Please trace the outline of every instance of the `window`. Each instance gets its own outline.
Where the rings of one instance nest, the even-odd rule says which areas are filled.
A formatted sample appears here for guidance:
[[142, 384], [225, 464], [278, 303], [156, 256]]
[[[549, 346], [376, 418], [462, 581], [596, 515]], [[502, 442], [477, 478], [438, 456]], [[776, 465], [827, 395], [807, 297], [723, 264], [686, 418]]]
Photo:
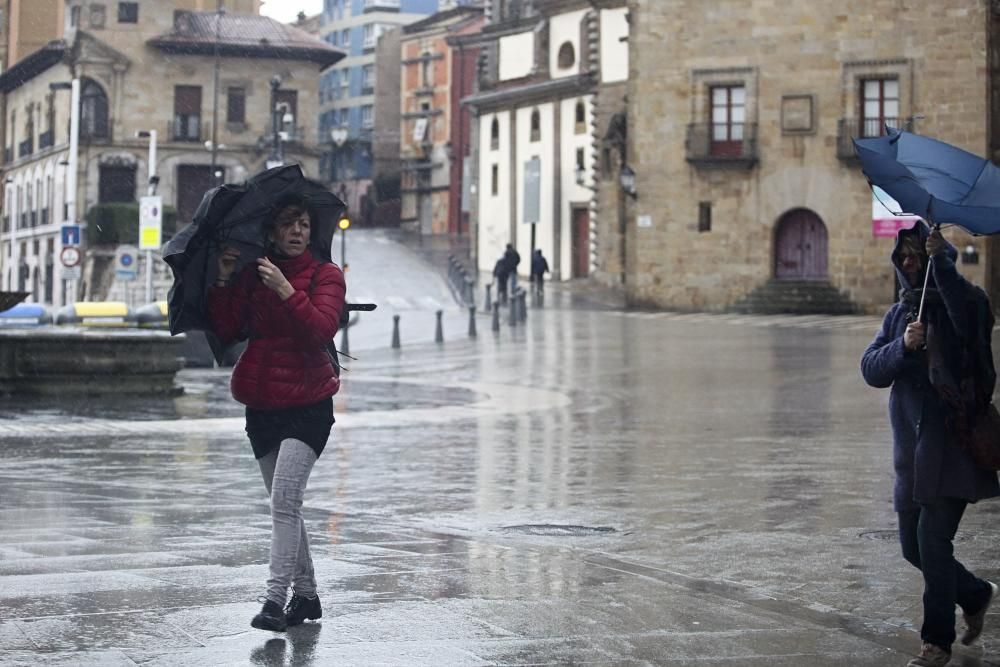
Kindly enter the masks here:
[[136, 184], [135, 176], [137, 168], [133, 165], [101, 165], [99, 175], [99, 203], [126, 202], [135, 202]]
[[138, 2], [118, 2], [118, 23], [137, 23], [138, 21], [139, 7]]
[[79, 27], [80, 23], [81, 12], [82, 10], [81, 6], [73, 6], [70, 10], [70, 25], [73, 29]]
[[707, 232], [711, 231], [712, 206], [711, 202], [703, 202], [699, 202], [698, 227], [698, 232]]
[[583, 101], [578, 101], [575, 108], [575, 134], [585, 134], [587, 130], [586, 125], [586, 109]]
[[746, 100], [745, 89], [741, 84], [731, 86], [718, 86], [710, 88], [711, 112], [711, 137], [710, 154], [718, 156], [740, 156], [743, 152], [743, 132], [745, 120], [745, 110]]
[[433, 64], [431, 60], [431, 54], [426, 51], [422, 54], [421, 75], [422, 87], [426, 88], [431, 87], [432, 83], [433, 68]]
[[339, 97], [348, 97], [350, 93], [349, 92], [349, 70], [345, 69], [341, 71], [340, 85], [341, 87]]
[[881, 136], [887, 123], [891, 126], [898, 127], [900, 103], [899, 94], [899, 79], [881, 78], [861, 80], [861, 121], [860, 136], [865, 137]]
[[364, 65], [362, 69], [362, 94], [370, 94], [373, 92], [375, 85], [375, 73], [373, 65]]
[[494, 117], [491, 124], [490, 139], [490, 146], [491, 150], [499, 150], [499, 124], [498, 119]]
[[372, 128], [374, 124], [373, 109], [373, 105], [365, 105], [361, 107], [362, 126], [366, 129]]
[[558, 52], [557, 61], [558, 67], [561, 69], [567, 69], [573, 67], [576, 61], [575, 52], [575, 48], [571, 42], [564, 42], [560, 47]]
[[229, 87], [227, 90], [227, 122], [241, 124], [245, 123], [245, 89], [241, 87]]
[[493, 164], [491, 171], [491, 193], [493, 196], [497, 196], [499, 192], [499, 165]]
[[343, 48], [349, 49], [350, 45], [350, 29], [344, 29], [341, 34], [341, 43]]
[[107, 97], [100, 85], [90, 79], [84, 79], [80, 96], [80, 136], [86, 138], [97, 138], [104, 139], [108, 138], [108, 104]]
[[174, 105], [173, 141], [199, 141], [201, 134], [201, 113], [202, 91], [200, 86], [175, 86]]
[[378, 35], [375, 24], [370, 23], [363, 26], [363, 48], [368, 49], [372, 49], [375, 47]]
[[535, 142], [540, 141], [540, 112], [536, 109], [532, 111], [530, 121], [530, 141]]

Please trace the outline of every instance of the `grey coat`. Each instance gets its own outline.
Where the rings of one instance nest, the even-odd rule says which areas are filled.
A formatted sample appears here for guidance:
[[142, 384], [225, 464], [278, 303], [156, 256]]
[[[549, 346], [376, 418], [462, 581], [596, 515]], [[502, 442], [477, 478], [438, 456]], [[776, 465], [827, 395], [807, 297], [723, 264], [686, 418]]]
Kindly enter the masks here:
[[[968, 454], [960, 448], [948, 424], [950, 409], [930, 383], [925, 351], [906, 351], [903, 341], [904, 330], [915, 315], [907, 304], [900, 302], [893, 305], [886, 314], [880, 331], [861, 358], [861, 373], [868, 385], [881, 388], [890, 387], [889, 412], [893, 435], [893, 457], [896, 476], [893, 497], [895, 511], [908, 511], [941, 497], [959, 498], [971, 502], [1000, 495], [996, 473], [977, 468]], [[935, 315], [930, 309], [945, 309], [938, 319], [943, 325], [938, 333], [946, 347], [961, 345], [975, 336], [974, 323], [965, 314], [971, 310], [966, 306], [970, 300], [985, 299], [985, 294], [962, 277], [955, 266], [956, 250], [949, 244], [947, 252], [931, 258], [929, 287], [938, 290], [941, 303], [925, 305], [924, 322]], [[914, 229], [901, 231], [891, 257], [901, 284], [908, 284], [898, 259], [901, 238], [908, 233], [919, 235], [921, 247], [930, 233], [925, 224], [919, 223]]]

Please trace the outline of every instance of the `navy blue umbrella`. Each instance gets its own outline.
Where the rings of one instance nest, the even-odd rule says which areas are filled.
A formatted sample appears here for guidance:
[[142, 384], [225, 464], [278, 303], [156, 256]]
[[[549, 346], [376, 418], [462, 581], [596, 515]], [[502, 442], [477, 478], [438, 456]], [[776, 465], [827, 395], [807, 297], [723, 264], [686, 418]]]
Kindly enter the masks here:
[[[903, 210], [895, 213], [917, 215], [938, 227], [943, 224], [958, 225], [974, 235], [1000, 234], [1000, 170], [987, 160], [949, 144], [927, 137], [886, 127], [887, 134], [879, 137], [853, 140], [856, 150], [869, 183], [882, 189], [895, 200]], [[921, 318], [930, 270], [927, 270], [918, 317]]]
[[941, 141], [908, 132], [887, 128], [888, 134], [880, 137], [853, 140], [863, 171], [870, 183], [882, 189], [898, 202], [904, 213], [920, 216], [934, 225], [949, 224], [958, 225], [974, 235], [1000, 234], [1000, 170], [986, 159]]

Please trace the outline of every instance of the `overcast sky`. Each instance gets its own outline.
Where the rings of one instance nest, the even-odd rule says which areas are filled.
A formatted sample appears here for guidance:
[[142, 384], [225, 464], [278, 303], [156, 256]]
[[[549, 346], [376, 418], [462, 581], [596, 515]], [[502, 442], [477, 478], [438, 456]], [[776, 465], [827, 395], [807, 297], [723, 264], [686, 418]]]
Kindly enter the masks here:
[[273, 18], [282, 22], [290, 22], [295, 20], [300, 11], [304, 11], [308, 17], [310, 16], [321, 13], [323, 9], [323, 0], [265, 0], [261, 8], [261, 14]]

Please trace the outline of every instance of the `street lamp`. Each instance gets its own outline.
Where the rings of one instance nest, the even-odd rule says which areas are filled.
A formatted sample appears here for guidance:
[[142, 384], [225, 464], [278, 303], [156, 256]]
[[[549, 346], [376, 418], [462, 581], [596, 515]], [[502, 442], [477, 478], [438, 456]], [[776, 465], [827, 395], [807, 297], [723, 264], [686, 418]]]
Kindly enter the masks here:
[[344, 270], [347, 270], [346, 259], [346, 232], [350, 226], [350, 221], [346, 214], [338, 221], [338, 226], [342, 232], [341, 239], [341, 265]]
[[621, 187], [627, 194], [633, 198], [637, 198], [636, 185], [636, 173], [627, 165], [623, 165], [620, 172], [619, 178]]
[[277, 93], [282, 81], [280, 76], [276, 75], [270, 80], [271, 95], [269, 108], [271, 113], [272, 135], [272, 152], [265, 165], [269, 169], [280, 166], [284, 164], [283, 150], [279, 124], [281, 119], [278, 112], [277, 99]]
[[[64, 224], [71, 225], [77, 225], [77, 186], [79, 147], [80, 106], [80, 78], [74, 78], [69, 82], [54, 82], [49, 84], [50, 90], [54, 91], [69, 89], [71, 93], [70, 128], [70, 138], [68, 171], [65, 184], [66, 191], [64, 199], [66, 212]], [[76, 298], [77, 283], [75, 278], [71, 278], [68, 292], [75, 304]], [[58, 240], [60, 254], [62, 250], [61, 234]], [[60, 279], [62, 279], [62, 272], [60, 268]]]

